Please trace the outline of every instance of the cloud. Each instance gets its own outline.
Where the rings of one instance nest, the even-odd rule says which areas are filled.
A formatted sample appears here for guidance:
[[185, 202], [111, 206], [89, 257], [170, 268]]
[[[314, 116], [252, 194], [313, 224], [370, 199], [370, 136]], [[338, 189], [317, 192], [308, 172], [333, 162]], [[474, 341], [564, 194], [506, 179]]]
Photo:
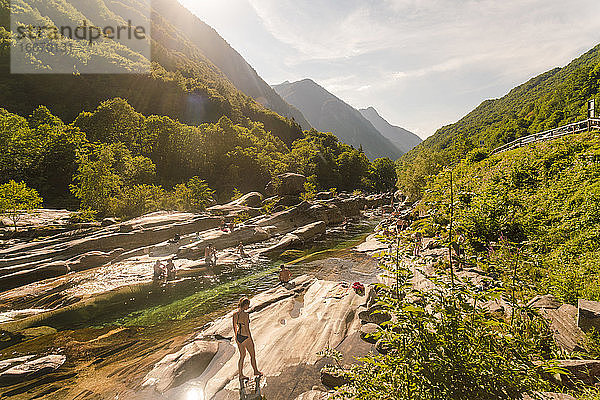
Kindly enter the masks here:
[[[431, 134], [440, 126], [457, 120], [485, 99], [502, 96], [515, 86], [551, 68], [564, 65], [599, 42], [600, 22], [600, 0], [351, 0], [235, 0], [245, 4], [245, 19], [237, 21], [224, 11], [219, 30], [253, 65], [267, 81], [275, 83], [309, 77], [314, 79], [340, 98], [357, 107], [373, 105], [390, 121], [425, 135]], [[251, 30], [247, 25], [248, 18], [256, 21]]]

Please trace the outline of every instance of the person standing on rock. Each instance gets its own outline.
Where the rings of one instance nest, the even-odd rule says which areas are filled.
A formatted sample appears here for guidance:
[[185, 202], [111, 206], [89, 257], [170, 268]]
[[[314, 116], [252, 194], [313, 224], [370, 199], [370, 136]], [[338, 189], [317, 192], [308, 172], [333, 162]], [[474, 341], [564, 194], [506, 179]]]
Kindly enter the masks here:
[[262, 373], [258, 370], [256, 361], [255, 346], [251, 334], [249, 325], [250, 321], [248, 312], [247, 311], [250, 306], [250, 300], [246, 297], [242, 297], [238, 303], [238, 309], [233, 315], [233, 324], [234, 334], [240, 355], [238, 366], [239, 378], [241, 381], [249, 378], [243, 375], [243, 369], [246, 352], [249, 352], [251, 364], [255, 376], [262, 376]]

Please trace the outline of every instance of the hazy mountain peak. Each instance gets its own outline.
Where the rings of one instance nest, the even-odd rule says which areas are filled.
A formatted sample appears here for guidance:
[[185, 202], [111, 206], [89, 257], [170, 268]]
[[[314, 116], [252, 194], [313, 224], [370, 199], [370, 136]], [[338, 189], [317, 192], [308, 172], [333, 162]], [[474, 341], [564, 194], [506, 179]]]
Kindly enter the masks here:
[[313, 126], [320, 131], [331, 132], [343, 142], [358, 148], [362, 146], [365, 153], [369, 158], [388, 157], [394, 159], [400, 156], [403, 152], [393, 143], [378, 131], [360, 112], [331, 93], [311, 79], [307, 78], [292, 83], [288, 82], [272, 86], [275, 90], [284, 100], [298, 108]]
[[362, 115], [373, 124], [374, 127], [404, 153], [408, 152], [423, 140], [413, 133], [401, 127], [395, 126], [391, 124], [380, 115], [374, 107], [371, 106], [367, 108], [359, 110]]

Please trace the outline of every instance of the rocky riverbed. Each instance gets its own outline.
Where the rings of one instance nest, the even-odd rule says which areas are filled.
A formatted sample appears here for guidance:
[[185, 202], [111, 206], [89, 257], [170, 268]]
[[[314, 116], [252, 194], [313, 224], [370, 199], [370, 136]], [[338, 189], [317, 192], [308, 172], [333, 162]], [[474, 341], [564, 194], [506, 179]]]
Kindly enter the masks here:
[[[211, 383], [202, 390], [212, 390], [220, 396], [232, 396], [237, 392], [230, 378], [231, 356], [226, 343], [229, 306], [242, 294], [261, 293], [253, 301], [259, 320], [253, 327], [263, 339], [265, 372], [265, 389], [274, 399], [279, 389], [314, 397], [327, 388], [319, 384], [316, 354], [331, 335], [331, 344], [350, 343], [356, 335], [357, 321], [351, 317], [364, 298], [347, 290], [341, 298], [330, 297], [337, 289], [341, 280], [370, 282], [376, 277], [377, 263], [368, 256], [346, 249], [344, 239], [356, 243], [374, 223], [362, 221], [372, 215], [372, 210], [390, 202], [390, 196], [361, 196], [323, 192], [310, 202], [303, 202], [292, 194], [280, 193], [266, 200], [260, 193], [250, 193], [228, 204], [212, 207], [203, 214], [160, 212], [124, 222], [106, 220], [96, 226], [69, 226], [64, 214], [60, 212], [63, 232], [34, 240], [19, 238], [6, 243], [0, 250], [0, 361], [0, 393], [18, 398], [127, 398], [135, 396], [157, 396], [175, 398], [199, 382]], [[190, 374], [184, 361], [183, 375], [165, 379], [159, 372], [166, 357], [200, 345], [218, 349], [212, 358], [226, 365], [210, 378], [196, 367]], [[292, 263], [293, 275], [312, 274], [298, 278], [295, 289], [274, 288], [279, 257], [282, 253], [305, 257]], [[174, 259], [178, 277], [168, 281], [152, 279], [152, 266], [156, 260]], [[297, 336], [297, 355], [284, 354], [281, 341], [269, 342], [270, 330], [276, 328], [282, 335]], [[218, 250], [217, 266], [204, 265], [204, 248], [210, 244]], [[314, 344], [310, 336], [291, 334], [304, 329], [313, 332], [333, 330]], [[292, 383], [294, 375], [311, 377], [294, 389], [281, 389]], [[282, 203], [269, 214], [264, 214], [263, 204]], [[233, 227], [222, 225], [240, 219], [240, 215], [247, 219]], [[246, 256], [242, 257], [236, 250], [240, 242], [245, 246]], [[209, 329], [200, 327], [216, 319]], [[281, 360], [274, 356], [277, 347]]]

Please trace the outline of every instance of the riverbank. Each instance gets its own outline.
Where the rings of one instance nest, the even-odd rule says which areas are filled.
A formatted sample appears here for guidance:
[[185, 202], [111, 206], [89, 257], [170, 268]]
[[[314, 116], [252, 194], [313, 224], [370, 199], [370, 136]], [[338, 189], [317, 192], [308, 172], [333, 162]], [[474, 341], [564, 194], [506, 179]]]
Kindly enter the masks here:
[[[20, 399], [42, 394], [46, 398], [103, 398], [136, 393], [147, 373], [165, 356], [178, 351], [197, 334], [201, 326], [222, 316], [241, 295], [261, 292], [274, 286], [279, 262], [277, 258], [285, 249], [279, 244], [293, 235], [301, 241], [292, 240], [293, 254], [300, 257], [291, 267], [294, 276], [308, 273], [321, 279], [368, 280], [376, 266], [372, 259], [348, 250], [364, 238], [380, 217], [368, 211], [388, 201], [385, 196], [362, 198], [341, 194], [338, 198], [322, 195], [328, 199], [288, 207], [279, 212], [250, 219], [228, 232], [216, 227], [189, 233], [181, 230], [216, 218], [228, 221], [231, 213], [250, 206], [238, 204], [203, 216], [158, 213], [135, 220], [96, 229], [90, 233], [73, 232], [35, 241], [23, 241], [3, 250], [3, 270], [34, 263], [41, 267], [57, 261], [86, 266], [59, 276], [5, 291], [0, 294], [2, 335], [0, 359], [13, 363], [0, 366], [0, 373], [23, 363], [18, 357], [33, 356], [33, 361], [47, 355], [64, 356], [64, 363], [39, 375], [34, 374], [17, 382], [0, 382], [0, 391]], [[173, 256], [179, 272], [186, 272], [173, 281], [152, 281], [151, 266], [155, 260]], [[198, 256], [206, 243], [212, 243], [218, 250], [218, 267], [207, 270]], [[90, 251], [100, 251], [110, 255], [97, 266], [82, 261], [82, 257], [91, 257]], [[323, 220], [326, 229], [304, 237], [300, 228]], [[123, 242], [123, 234], [136, 238], [139, 247], [114, 252]], [[250, 258], [242, 260], [233, 248], [241, 236]], [[278, 245], [278, 251], [265, 258], [263, 251]], [[265, 239], [255, 242], [256, 234], [247, 235], [252, 230]], [[90, 239], [102, 250], [90, 250]], [[179, 235], [175, 243], [172, 235]]]

